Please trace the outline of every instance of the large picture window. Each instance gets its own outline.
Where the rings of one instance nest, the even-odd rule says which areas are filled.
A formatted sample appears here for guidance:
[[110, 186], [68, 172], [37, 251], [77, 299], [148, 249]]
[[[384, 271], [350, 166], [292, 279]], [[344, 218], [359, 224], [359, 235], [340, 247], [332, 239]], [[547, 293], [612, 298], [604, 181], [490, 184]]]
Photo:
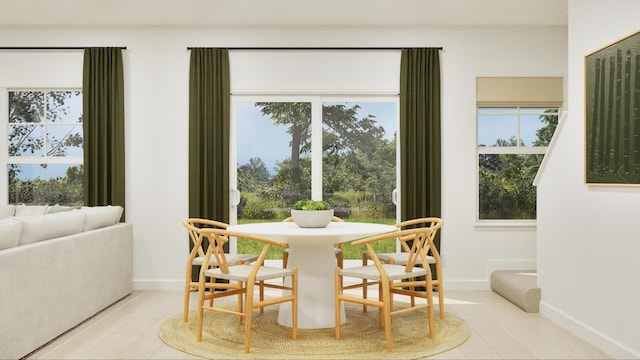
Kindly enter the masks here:
[[279, 219], [289, 216], [289, 209], [298, 200], [310, 198], [327, 200], [334, 205], [338, 214], [345, 218], [375, 221], [395, 221], [396, 209], [392, 201], [392, 193], [396, 187], [396, 157], [397, 99], [371, 99], [351, 101], [314, 98], [291, 100], [270, 98], [263, 101], [245, 100], [236, 96], [235, 108], [237, 131], [237, 188], [241, 193], [238, 206], [238, 218], [247, 221], [266, 219]]
[[12, 89], [7, 91], [7, 148], [6, 165], [8, 181], [8, 204], [44, 204], [81, 205], [83, 201], [83, 135], [82, 112], [82, 92], [76, 89], [68, 90], [54, 90]]
[[[267, 221], [280, 221], [290, 216], [290, 210], [296, 201], [310, 198], [329, 202], [334, 208], [335, 214], [345, 221], [393, 224], [397, 220], [396, 206], [392, 198], [397, 182], [397, 153], [398, 97], [372, 97], [359, 98], [308, 96], [301, 97], [273, 96], [233, 96], [233, 116], [236, 135], [232, 144], [232, 163], [236, 166], [235, 177], [231, 182], [234, 193], [230, 216], [240, 223]], [[363, 249], [343, 246], [345, 259], [360, 259]], [[395, 251], [395, 241], [389, 241], [383, 251], [390, 252]], [[244, 253], [248, 244], [239, 239], [238, 251]]]

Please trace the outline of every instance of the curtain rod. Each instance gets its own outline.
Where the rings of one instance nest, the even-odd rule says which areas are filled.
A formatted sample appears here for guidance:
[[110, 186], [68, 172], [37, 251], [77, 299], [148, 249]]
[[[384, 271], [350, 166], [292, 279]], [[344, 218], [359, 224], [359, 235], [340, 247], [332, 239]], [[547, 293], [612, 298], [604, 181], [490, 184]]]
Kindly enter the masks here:
[[[225, 49], [232, 50], [402, 50], [410, 47], [229, 47]], [[196, 47], [187, 47], [187, 50], [190, 50]], [[441, 47], [436, 47], [436, 49], [440, 50], [444, 49]]]
[[[86, 48], [93, 48], [91, 47], [0, 47], [0, 50], [83, 50]], [[126, 47], [120, 47], [121, 50], [125, 50], [128, 48]]]

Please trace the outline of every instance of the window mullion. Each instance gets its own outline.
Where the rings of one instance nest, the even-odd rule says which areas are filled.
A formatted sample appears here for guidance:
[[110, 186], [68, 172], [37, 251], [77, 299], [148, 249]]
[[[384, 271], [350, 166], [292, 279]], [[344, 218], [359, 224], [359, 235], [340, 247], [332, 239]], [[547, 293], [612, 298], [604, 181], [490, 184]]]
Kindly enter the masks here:
[[311, 155], [311, 195], [313, 199], [317, 199], [319, 200], [323, 198], [322, 177], [322, 135], [323, 131], [322, 116], [322, 101], [320, 97], [314, 97], [312, 100], [312, 105], [311, 136], [312, 140]]

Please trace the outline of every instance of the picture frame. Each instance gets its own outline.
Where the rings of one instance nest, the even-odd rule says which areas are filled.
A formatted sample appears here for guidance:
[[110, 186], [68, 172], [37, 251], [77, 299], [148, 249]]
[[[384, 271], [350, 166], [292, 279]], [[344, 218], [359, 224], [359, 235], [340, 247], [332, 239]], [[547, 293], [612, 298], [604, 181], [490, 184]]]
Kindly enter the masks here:
[[585, 183], [589, 185], [623, 185], [636, 186], [640, 185], [640, 30], [585, 56]]

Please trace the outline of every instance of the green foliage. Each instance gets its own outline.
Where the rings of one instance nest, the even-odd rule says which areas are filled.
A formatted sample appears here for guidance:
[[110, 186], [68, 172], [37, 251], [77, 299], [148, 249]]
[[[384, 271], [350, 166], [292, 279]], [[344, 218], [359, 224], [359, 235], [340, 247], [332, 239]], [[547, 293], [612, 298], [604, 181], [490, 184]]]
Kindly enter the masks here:
[[254, 202], [250, 202], [245, 205], [242, 210], [242, 215], [247, 218], [256, 219], [273, 219], [276, 214], [276, 208], [275, 204], [271, 201], [267, 200], [261, 200]]
[[57, 204], [67, 206], [78, 206], [83, 204], [84, 193], [83, 186], [83, 166], [75, 166], [69, 168], [65, 177], [58, 177], [45, 180], [38, 178], [31, 180], [15, 180], [10, 182], [9, 187], [9, 202], [16, 204]]
[[250, 192], [255, 192], [259, 189], [269, 185], [269, 174], [263, 161], [259, 158], [251, 158], [249, 162], [238, 167], [238, 187], [241, 192], [247, 191]]
[[529, 171], [534, 167], [537, 169], [542, 158], [530, 155], [508, 154], [491, 154], [483, 157], [480, 163], [479, 182], [480, 209], [479, 214], [480, 219], [536, 219], [536, 188], [532, 185], [536, 172]]
[[311, 197], [311, 160], [308, 158], [300, 158], [298, 164], [298, 171], [301, 179], [299, 183], [293, 182], [292, 169], [293, 164], [290, 158], [276, 164], [277, 173], [272, 179], [268, 187], [259, 193], [266, 198], [278, 201], [285, 207], [290, 208], [297, 200]]
[[330, 196], [326, 196], [328, 204], [331, 204], [334, 210], [334, 216], [340, 217], [342, 219], [346, 219], [350, 217], [352, 212], [350, 203], [347, 199], [339, 195], [334, 193], [334, 194]]
[[293, 205], [293, 209], [296, 210], [309, 210], [307, 211], [316, 210], [329, 210], [332, 208], [330, 204], [329, 203], [324, 201], [310, 200], [299, 200]]

